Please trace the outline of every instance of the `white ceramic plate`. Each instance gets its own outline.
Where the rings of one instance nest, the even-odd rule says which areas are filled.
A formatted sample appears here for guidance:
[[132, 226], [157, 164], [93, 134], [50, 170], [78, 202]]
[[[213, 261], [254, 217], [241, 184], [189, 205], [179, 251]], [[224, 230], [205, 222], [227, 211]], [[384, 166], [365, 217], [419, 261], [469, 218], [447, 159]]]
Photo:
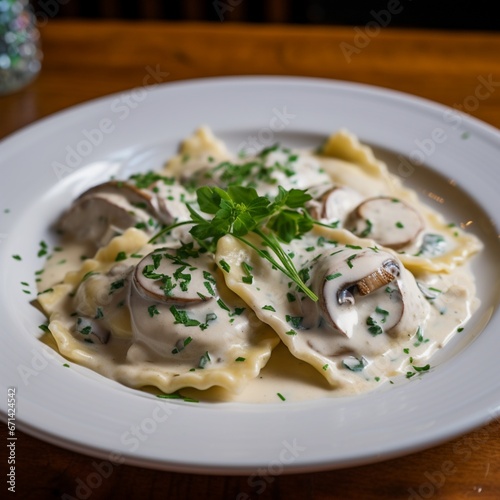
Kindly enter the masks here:
[[[64, 111], [26, 128], [0, 143], [0, 237], [0, 324], [0, 370], [2, 385], [17, 388], [17, 428], [57, 445], [113, 461], [176, 471], [233, 474], [247, 474], [321, 470], [373, 462], [429, 447], [494, 419], [500, 412], [500, 368], [498, 352], [500, 277], [498, 230], [500, 219], [500, 169], [500, 133], [488, 125], [439, 105], [391, 91], [349, 83], [297, 78], [249, 78], [214, 79], [168, 84], [104, 98]], [[234, 149], [261, 147], [276, 141], [293, 146], [316, 147], [330, 133], [344, 126], [373, 147], [407, 183], [454, 221], [463, 222], [485, 242], [486, 249], [475, 262], [481, 307], [465, 330], [433, 360], [433, 370], [424, 376], [387, 386], [380, 390], [357, 397], [259, 405], [168, 402], [125, 387], [72, 363], [71, 369], [63, 367], [64, 359], [39, 343], [41, 314], [32, 308], [20, 282], [28, 281], [34, 291], [34, 273], [43, 262], [36, 256], [40, 240], [52, 241], [48, 226], [75, 195], [89, 186], [108, 179], [110, 174], [122, 177], [134, 171], [156, 168], [175, 150], [179, 142], [201, 124], [207, 124]], [[4, 420], [8, 409], [5, 389], [0, 404]], [[21, 262], [11, 257], [15, 254], [21, 255]]]

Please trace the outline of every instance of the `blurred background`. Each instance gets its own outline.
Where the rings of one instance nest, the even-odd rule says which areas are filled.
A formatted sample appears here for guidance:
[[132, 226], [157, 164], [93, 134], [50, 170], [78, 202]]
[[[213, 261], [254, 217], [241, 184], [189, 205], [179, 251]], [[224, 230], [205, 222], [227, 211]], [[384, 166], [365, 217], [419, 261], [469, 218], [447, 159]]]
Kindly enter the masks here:
[[483, 0], [463, 1], [439, 0], [435, 1], [421, 0], [353, 0], [349, 1], [321, 0], [132, 0], [125, 1], [115, 0], [30, 0], [35, 12], [42, 12], [50, 18], [125, 19], [152, 19], [178, 21], [188, 20], [193, 21], [275, 23], [338, 25], [364, 25], [374, 19], [374, 15], [386, 9], [398, 10], [398, 14], [391, 19], [391, 27], [405, 27], [458, 30], [500, 30], [500, 17], [493, 12], [495, 3]]

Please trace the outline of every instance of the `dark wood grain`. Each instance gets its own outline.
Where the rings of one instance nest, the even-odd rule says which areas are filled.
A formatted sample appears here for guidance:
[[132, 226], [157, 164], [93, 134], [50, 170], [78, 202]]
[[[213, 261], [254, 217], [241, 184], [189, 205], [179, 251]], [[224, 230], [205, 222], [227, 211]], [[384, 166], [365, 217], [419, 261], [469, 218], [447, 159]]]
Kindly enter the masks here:
[[[0, 97], [0, 138], [38, 119], [75, 104], [97, 97], [142, 85], [148, 66], [169, 74], [163, 80], [171, 81], [210, 76], [250, 74], [296, 75], [321, 77], [373, 84], [415, 94], [451, 106], [458, 106], [496, 127], [500, 126], [500, 35], [492, 34], [409, 31], [385, 29], [372, 36], [354, 38], [366, 28], [255, 26], [232, 24], [183, 24], [51, 21], [41, 30], [45, 57], [41, 74], [32, 85], [15, 94]], [[200, 498], [229, 499], [383, 499], [387, 498], [500, 499], [500, 424], [494, 423], [445, 444], [399, 459], [372, 465], [319, 473], [272, 476], [267, 478], [206, 476], [163, 472], [123, 465], [116, 466], [48, 444], [18, 431], [16, 497], [37, 500], [56, 498], [89, 498], [93, 500], [113, 498], [194, 499]], [[478, 99], [476, 92], [482, 78], [491, 81], [488, 97]], [[347, 58], [342, 44], [349, 44], [357, 50]], [[1, 442], [6, 443], [6, 427], [1, 425]]]

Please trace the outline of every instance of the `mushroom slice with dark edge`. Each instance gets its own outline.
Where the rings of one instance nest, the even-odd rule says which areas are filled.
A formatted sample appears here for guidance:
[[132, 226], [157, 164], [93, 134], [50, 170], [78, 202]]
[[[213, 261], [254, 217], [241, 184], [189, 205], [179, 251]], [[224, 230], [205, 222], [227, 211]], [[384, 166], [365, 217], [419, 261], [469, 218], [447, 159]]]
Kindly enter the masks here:
[[147, 190], [139, 188], [129, 182], [121, 181], [110, 181], [98, 185], [91, 188], [82, 194], [80, 198], [90, 195], [103, 194], [112, 194], [122, 196], [132, 205], [145, 210], [153, 214], [157, 211], [157, 205], [153, 194]]
[[58, 223], [58, 228], [61, 232], [71, 234], [77, 242], [90, 242], [99, 247], [104, 246], [115, 236], [121, 234], [128, 228], [140, 225], [147, 228], [148, 215], [147, 218], [142, 211], [135, 210], [126, 202], [111, 195], [107, 196], [102, 195], [90, 196], [76, 200], [72, 206], [61, 218]]
[[314, 276], [314, 287], [320, 297], [319, 306], [321, 314], [331, 326], [350, 338], [361, 329], [367, 329], [374, 336], [385, 333], [397, 336], [404, 335], [412, 336], [426, 317], [429, 308], [417, 285], [413, 276], [398, 259], [388, 252], [365, 249], [357, 251], [341, 252], [323, 257], [318, 263]]
[[399, 249], [414, 243], [424, 228], [424, 221], [417, 211], [406, 203], [397, 199], [388, 197], [377, 197], [368, 199], [359, 204], [349, 216], [345, 227], [358, 236], [371, 238], [381, 245], [395, 249]]
[[67, 212], [63, 214], [58, 223], [58, 229], [64, 233], [70, 233], [77, 242], [91, 242], [98, 246], [104, 246], [115, 236], [122, 233], [130, 227], [138, 227], [151, 234], [154, 228], [150, 223], [152, 218], [151, 214], [155, 213], [152, 198], [147, 194], [130, 185], [109, 182], [90, 189], [77, 198]]
[[215, 297], [216, 293], [215, 277], [207, 269], [213, 268], [213, 258], [206, 254], [199, 254], [195, 251], [195, 258], [185, 256], [181, 247], [180, 249], [162, 248], [155, 250], [143, 258], [137, 265], [133, 274], [133, 287], [131, 294], [135, 291], [145, 299], [160, 302], [172, 302], [191, 305], [207, 301]]
[[356, 191], [346, 186], [336, 186], [332, 187], [316, 186], [307, 191], [314, 197], [306, 205], [312, 217], [319, 220], [325, 220], [329, 222], [334, 222], [339, 221], [341, 224], [347, 216], [362, 200], [362, 196]]

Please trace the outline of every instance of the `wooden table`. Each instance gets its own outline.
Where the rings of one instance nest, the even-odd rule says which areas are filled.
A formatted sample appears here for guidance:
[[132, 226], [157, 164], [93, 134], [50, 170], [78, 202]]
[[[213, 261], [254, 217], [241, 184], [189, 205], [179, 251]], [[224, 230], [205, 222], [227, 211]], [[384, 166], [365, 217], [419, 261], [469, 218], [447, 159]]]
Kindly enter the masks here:
[[[500, 34], [454, 33], [367, 28], [258, 26], [230, 24], [182, 24], [98, 22], [59, 22], [50, 20], [42, 30], [44, 57], [42, 73], [32, 85], [20, 92], [0, 98], [0, 138], [42, 117], [83, 101], [141, 85], [148, 66], [168, 73], [165, 81], [211, 76], [250, 74], [294, 75], [313, 76], [367, 83], [404, 91], [431, 99], [449, 106], [458, 106], [492, 125], [500, 127]], [[95, 459], [48, 444], [23, 433], [18, 432], [16, 489], [18, 497], [40, 500], [51, 498], [89, 498], [93, 500], [113, 498], [224, 499], [354, 499], [397, 498], [500, 499], [500, 426], [497, 422], [443, 445], [399, 459], [372, 465], [326, 472], [270, 477], [264, 482], [254, 483], [247, 477], [220, 477], [163, 472], [121, 465], [91, 491], [78, 486], [95, 471]], [[490, 92], [486, 99], [473, 99], [482, 78], [490, 82]], [[2, 442], [6, 443], [6, 427], [1, 425]]]

